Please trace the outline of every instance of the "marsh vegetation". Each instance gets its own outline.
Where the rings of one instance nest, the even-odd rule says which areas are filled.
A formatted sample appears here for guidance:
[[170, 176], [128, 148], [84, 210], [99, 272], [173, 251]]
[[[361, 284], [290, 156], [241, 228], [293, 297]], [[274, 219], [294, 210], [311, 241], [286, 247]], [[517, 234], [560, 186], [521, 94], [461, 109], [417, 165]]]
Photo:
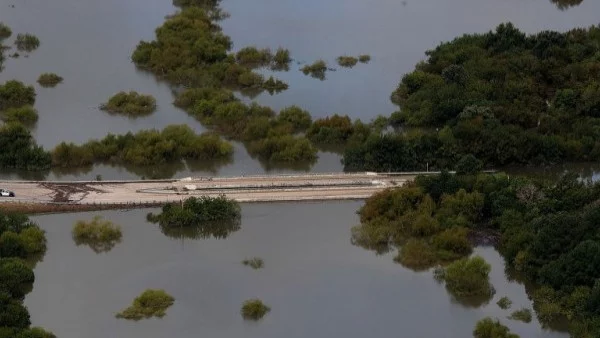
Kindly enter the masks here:
[[21, 51], [30, 52], [38, 48], [40, 44], [40, 41], [38, 37], [32, 34], [28, 33], [20, 34], [22, 33], [18, 34], [17, 34], [15, 42], [17, 49]]
[[6, 39], [12, 35], [12, 31], [10, 27], [4, 23], [0, 21], [0, 40]]
[[6, 123], [19, 123], [30, 126], [36, 123], [38, 119], [38, 113], [36, 109], [29, 105], [25, 105], [17, 108], [12, 107], [0, 112], [0, 119]]
[[339, 56], [337, 59], [337, 63], [341, 66], [343, 67], [350, 68], [354, 67], [358, 62], [358, 58], [351, 56]]
[[316, 61], [309, 65], [306, 65], [301, 68], [301, 71], [306, 75], [310, 75], [310, 76], [321, 80], [325, 80], [325, 74], [327, 70], [327, 65], [325, 61], [321, 59]]
[[258, 299], [251, 299], [244, 302], [242, 306], [241, 313], [243, 318], [247, 320], [253, 320], [255, 321], [260, 319], [266, 315], [271, 309], [260, 300]]
[[129, 320], [139, 320], [154, 317], [163, 318], [166, 314], [166, 310], [174, 304], [175, 299], [163, 290], [147, 289], [141, 295], [135, 298], [131, 306], [116, 314], [116, 317]]
[[58, 75], [54, 73], [44, 73], [39, 76], [37, 81], [41, 86], [46, 87], [54, 87], [63, 81], [63, 78]]
[[497, 304], [500, 308], [504, 310], [508, 309], [512, 306], [512, 302], [507, 296], [503, 297], [497, 302]]
[[530, 309], [526, 308], [522, 308], [511, 313], [512, 314], [508, 317], [509, 319], [521, 321], [525, 323], [530, 323], [532, 320], [532, 312]]
[[72, 236], [77, 246], [83, 245], [87, 245], [96, 253], [106, 252], [110, 251], [113, 247], [121, 241], [122, 236], [121, 227], [108, 220], [104, 220], [101, 216], [95, 216], [92, 220], [88, 221], [82, 220], [77, 221], [72, 230]]
[[248, 266], [254, 269], [260, 269], [264, 267], [264, 263], [263, 259], [258, 257], [253, 257], [255, 258], [247, 259], [243, 260], [242, 263], [243, 265]]
[[150, 95], [146, 95], [140, 94], [134, 91], [126, 92], [122, 91], [112, 96], [106, 103], [100, 105], [100, 109], [115, 114], [122, 114], [131, 117], [137, 117], [149, 115], [156, 110], [156, 99]]
[[509, 328], [500, 323], [498, 320], [494, 320], [488, 317], [476, 322], [476, 326], [473, 332], [473, 338], [519, 338], [519, 336], [510, 332]]

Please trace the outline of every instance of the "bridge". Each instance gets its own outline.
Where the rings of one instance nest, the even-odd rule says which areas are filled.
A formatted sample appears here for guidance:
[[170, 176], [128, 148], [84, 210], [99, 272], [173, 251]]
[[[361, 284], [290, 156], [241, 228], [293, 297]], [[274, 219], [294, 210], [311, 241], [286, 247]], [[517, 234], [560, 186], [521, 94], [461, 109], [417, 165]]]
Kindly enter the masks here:
[[47, 204], [57, 204], [109, 206], [117, 207], [121, 205], [158, 205], [170, 202], [178, 202], [192, 196], [213, 196], [225, 195], [240, 202], [310, 201], [327, 200], [364, 199], [383, 189], [399, 186], [421, 174], [437, 174], [433, 172], [380, 173], [366, 172], [362, 173], [337, 173], [247, 176], [229, 177], [190, 177], [179, 179], [157, 180], [117, 181], [0, 181], [0, 189], [13, 191], [16, 197], [0, 197], [0, 205], [8, 203]]

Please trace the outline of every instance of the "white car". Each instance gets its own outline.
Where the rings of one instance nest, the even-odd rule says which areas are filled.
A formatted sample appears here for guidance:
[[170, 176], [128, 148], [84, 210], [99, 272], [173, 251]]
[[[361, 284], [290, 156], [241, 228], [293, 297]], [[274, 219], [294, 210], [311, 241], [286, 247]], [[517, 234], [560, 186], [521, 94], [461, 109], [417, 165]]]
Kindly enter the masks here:
[[15, 196], [14, 192], [3, 189], [0, 189], [0, 197], [13, 197]]

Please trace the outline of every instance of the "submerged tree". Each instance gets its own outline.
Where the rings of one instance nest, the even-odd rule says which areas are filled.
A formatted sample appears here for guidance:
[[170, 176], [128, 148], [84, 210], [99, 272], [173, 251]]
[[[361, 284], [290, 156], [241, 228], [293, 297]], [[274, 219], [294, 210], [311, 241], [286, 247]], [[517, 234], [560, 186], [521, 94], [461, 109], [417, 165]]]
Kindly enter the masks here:
[[174, 303], [175, 299], [163, 290], [157, 290], [149, 289], [144, 291], [141, 295], [135, 298], [131, 306], [116, 314], [116, 317], [135, 321], [154, 317], [163, 318], [166, 314], [166, 310]]
[[87, 222], [83, 220], [77, 221], [72, 231], [72, 236], [77, 246], [86, 245], [90, 247], [93, 251], [97, 253], [110, 251], [113, 247], [121, 241], [122, 235], [121, 228], [110, 221], [104, 219], [100, 216], [95, 216], [91, 221]]

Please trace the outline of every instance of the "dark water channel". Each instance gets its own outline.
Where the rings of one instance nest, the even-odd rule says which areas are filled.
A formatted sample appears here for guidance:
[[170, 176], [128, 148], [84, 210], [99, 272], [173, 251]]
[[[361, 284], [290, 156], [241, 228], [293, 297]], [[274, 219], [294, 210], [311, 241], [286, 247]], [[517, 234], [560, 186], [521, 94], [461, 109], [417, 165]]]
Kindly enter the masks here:
[[[380, 114], [388, 115], [395, 109], [388, 97], [403, 74], [412, 70], [415, 64], [424, 57], [424, 51], [463, 33], [488, 31], [501, 22], [510, 21], [523, 30], [530, 33], [546, 29], [563, 30], [599, 23], [600, 2], [587, 0], [575, 6], [562, 10], [549, 0], [457, 0], [453, 1], [429, 0], [381, 0], [376, 3], [354, 0], [308, 1], [238, 0], [223, 0], [223, 6], [232, 16], [222, 23], [225, 33], [231, 36], [236, 49], [249, 45], [275, 48], [282, 46], [290, 49], [297, 62], [311, 62], [321, 57], [333, 67], [337, 56], [366, 53], [372, 56], [371, 63], [328, 73], [325, 82], [304, 75], [297, 69], [301, 66], [295, 62], [289, 71], [276, 75], [290, 85], [290, 89], [278, 95], [262, 94], [254, 99], [276, 109], [295, 104], [309, 110], [316, 117], [339, 113], [367, 121]], [[41, 39], [41, 46], [27, 57], [8, 58], [0, 75], [0, 83], [10, 79], [18, 79], [35, 86], [37, 93], [36, 106], [41, 116], [33, 132], [37, 141], [48, 149], [62, 141], [83, 142], [91, 138], [100, 138], [109, 133], [122, 133], [183, 123], [199, 131], [205, 130], [200, 124], [172, 105], [173, 97], [168, 84], [157, 82], [153, 75], [136, 70], [129, 58], [138, 41], [153, 39], [154, 31], [174, 9], [169, 0], [90, 1], [58, 0], [51, 2], [40, 0], [0, 0], [0, 19], [12, 28], [14, 35], [27, 32], [35, 34]], [[237, 145], [233, 162], [225, 164], [177, 165], [160, 168], [118, 168], [100, 165], [84, 171], [53, 173], [47, 178], [93, 178], [100, 174], [104, 179], [131, 178], [151, 175], [184, 177], [190, 174], [229, 175], [261, 173], [267, 171], [291, 171], [266, 167], [249, 156], [242, 145]], [[159, 110], [148, 117], [133, 119], [109, 115], [96, 108], [119, 90], [133, 90], [156, 96]], [[339, 156], [331, 153], [321, 153], [319, 161], [313, 166], [303, 166], [299, 170], [326, 171], [341, 171]], [[54, 72], [65, 78], [64, 82], [55, 88], [42, 88], [34, 82], [42, 72]], [[15, 177], [20, 173], [0, 172], [0, 177]]]
[[[567, 335], [542, 330], [536, 320], [528, 324], [508, 320], [509, 311], [502, 311], [495, 303], [501, 296], [508, 296], [513, 302], [513, 309], [531, 306], [522, 285], [506, 281], [503, 259], [491, 248], [478, 248], [475, 253], [481, 255], [492, 265], [491, 280], [497, 292], [489, 304], [476, 308], [458, 304], [434, 278], [431, 272], [414, 273], [393, 262], [393, 253], [381, 257], [350, 243], [350, 228], [358, 222], [355, 212], [361, 202], [332, 202], [334, 203], [243, 204], [241, 229], [225, 239], [181, 239], [166, 237], [156, 226], [145, 221], [146, 210], [101, 212], [104, 217], [122, 225], [124, 240], [107, 253], [96, 254], [88, 247], [75, 245], [69, 232], [77, 219], [90, 219], [95, 214], [87, 213], [38, 216], [34, 219], [46, 230], [49, 248], [45, 257], [35, 268], [36, 282], [25, 302], [30, 310], [33, 323], [51, 330], [61, 338], [85, 338], [244, 337], [278, 338], [283, 337], [364, 337], [469, 338], [476, 321], [486, 316], [497, 317], [523, 338], [559, 338]], [[131, 300], [147, 288], [163, 288], [177, 299], [164, 318], [131, 322], [115, 319], [114, 314], [130, 304]], [[238, 312], [243, 300], [257, 297], [273, 308], [261, 322], [245, 322]], [[259, 271], [241, 265], [241, 260], [256, 256], [263, 258], [266, 266]]]

